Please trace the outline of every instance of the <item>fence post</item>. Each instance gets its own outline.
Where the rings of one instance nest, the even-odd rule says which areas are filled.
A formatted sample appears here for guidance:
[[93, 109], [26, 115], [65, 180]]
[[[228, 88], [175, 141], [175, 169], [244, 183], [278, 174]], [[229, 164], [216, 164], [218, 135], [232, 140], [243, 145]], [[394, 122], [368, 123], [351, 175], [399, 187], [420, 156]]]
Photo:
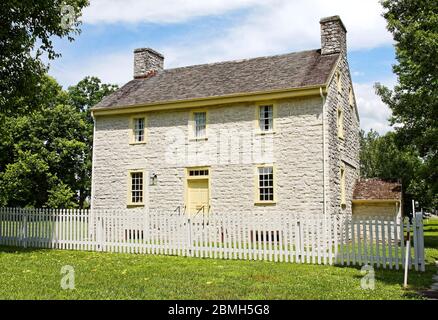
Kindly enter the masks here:
[[25, 209], [23, 209], [22, 214], [23, 220], [22, 239], [22, 243], [24, 248], [27, 248], [27, 230], [28, 228], [27, 223], [28, 219], [27, 214], [27, 210]]
[[423, 219], [422, 212], [417, 212], [415, 215], [415, 228], [414, 230], [416, 242], [417, 242], [415, 254], [416, 255], [416, 259], [414, 259], [418, 262], [418, 266], [420, 270], [420, 271], [424, 272], [425, 270], [424, 247], [424, 243], [423, 224]]
[[192, 244], [193, 246], [192, 239], [192, 226], [190, 217], [188, 217], [187, 220], [187, 227], [188, 225], [187, 232], [188, 232], [187, 237], [188, 245], [187, 250], [188, 248], [188, 254], [189, 256], [193, 256], [193, 251]]

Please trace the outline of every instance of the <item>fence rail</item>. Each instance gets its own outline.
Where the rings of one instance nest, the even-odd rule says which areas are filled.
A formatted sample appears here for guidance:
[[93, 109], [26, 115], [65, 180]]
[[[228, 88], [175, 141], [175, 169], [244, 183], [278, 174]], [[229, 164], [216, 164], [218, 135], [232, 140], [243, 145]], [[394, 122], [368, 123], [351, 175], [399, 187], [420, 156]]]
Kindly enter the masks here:
[[179, 213], [146, 212], [142, 210], [68, 210], [0, 208], [0, 244], [5, 245], [44, 248], [153, 254], [188, 256], [205, 258], [261, 260], [296, 263], [354, 265], [363, 265], [367, 264], [382, 268], [397, 269], [403, 267], [405, 255], [404, 239], [408, 228], [414, 235], [414, 244], [409, 254], [409, 266], [424, 272], [424, 251], [422, 216], [417, 214], [411, 225], [407, 219], [382, 217], [354, 218], [350, 216], [328, 216], [287, 213], [265, 214], [244, 213], [202, 214], [192, 217]]

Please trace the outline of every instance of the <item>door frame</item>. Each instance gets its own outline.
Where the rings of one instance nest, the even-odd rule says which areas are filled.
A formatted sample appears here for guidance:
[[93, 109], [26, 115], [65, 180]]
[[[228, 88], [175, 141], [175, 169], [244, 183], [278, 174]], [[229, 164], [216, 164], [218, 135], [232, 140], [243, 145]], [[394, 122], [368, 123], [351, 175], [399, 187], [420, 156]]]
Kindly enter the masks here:
[[[211, 205], [211, 167], [207, 166], [198, 166], [196, 167], [189, 167], [185, 168], [184, 190], [184, 202], [186, 210], [185, 211], [187, 215], [188, 215], [192, 214], [189, 212], [188, 195], [189, 190], [188, 185], [188, 181], [193, 180], [207, 180], [208, 182], [208, 204], [209, 208], [207, 208], [207, 213], [209, 212]], [[208, 175], [196, 176], [190, 176], [189, 173], [192, 170], [208, 170]]]

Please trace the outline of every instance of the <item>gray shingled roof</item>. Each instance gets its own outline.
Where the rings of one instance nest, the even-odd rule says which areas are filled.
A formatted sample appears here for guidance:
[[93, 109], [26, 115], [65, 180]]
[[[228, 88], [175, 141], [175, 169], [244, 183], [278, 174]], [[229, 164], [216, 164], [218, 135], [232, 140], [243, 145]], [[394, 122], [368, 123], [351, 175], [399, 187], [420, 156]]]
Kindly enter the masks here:
[[326, 83], [340, 55], [321, 55], [320, 50], [313, 50], [274, 56], [184, 67], [172, 69], [166, 69], [151, 78], [133, 80], [129, 82], [114, 93], [106, 97], [92, 109], [112, 109], [136, 105], [177, 101], [199, 98], [217, 97], [243, 93], [261, 92], [275, 90], [298, 88], [322, 85]]

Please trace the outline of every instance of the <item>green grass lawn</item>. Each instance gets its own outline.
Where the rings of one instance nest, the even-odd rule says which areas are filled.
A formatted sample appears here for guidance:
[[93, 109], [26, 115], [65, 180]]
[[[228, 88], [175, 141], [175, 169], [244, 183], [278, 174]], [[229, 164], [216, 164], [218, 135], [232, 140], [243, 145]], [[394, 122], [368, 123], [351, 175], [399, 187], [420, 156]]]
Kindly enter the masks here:
[[[425, 227], [425, 244], [428, 265], [425, 273], [411, 271], [409, 277], [410, 289], [402, 290], [403, 271], [376, 269], [376, 283], [375, 290], [363, 290], [360, 286], [362, 276], [359, 267], [345, 267], [295, 264], [252, 261], [237, 261], [143, 255], [28, 249], [0, 247], [0, 299], [422, 299], [417, 292], [430, 286], [433, 274], [437, 272], [434, 262], [438, 257], [438, 220], [431, 220]], [[72, 265], [75, 270], [75, 290], [62, 290], [60, 286], [61, 277], [60, 270], [63, 265]]]

